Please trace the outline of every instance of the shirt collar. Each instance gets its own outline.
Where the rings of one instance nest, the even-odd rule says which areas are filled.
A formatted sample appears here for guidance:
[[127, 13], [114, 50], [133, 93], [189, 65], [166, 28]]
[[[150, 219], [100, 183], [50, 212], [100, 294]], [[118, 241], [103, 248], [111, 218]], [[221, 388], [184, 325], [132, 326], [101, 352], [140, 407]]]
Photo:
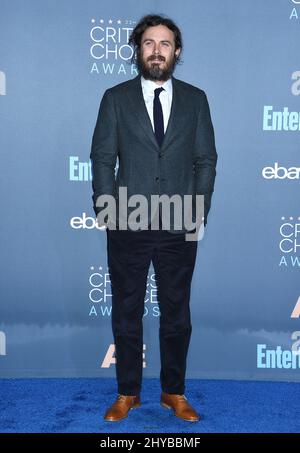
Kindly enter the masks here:
[[172, 79], [170, 78], [161, 85], [156, 84], [155, 82], [144, 78], [145, 77], [141, 76], [141, 81], [142, 87], [144, 92], [149, 95], [149, 94], [154, 95], [154, 89], [161, 87], [169, 94], [170, 93], [172, 93]]

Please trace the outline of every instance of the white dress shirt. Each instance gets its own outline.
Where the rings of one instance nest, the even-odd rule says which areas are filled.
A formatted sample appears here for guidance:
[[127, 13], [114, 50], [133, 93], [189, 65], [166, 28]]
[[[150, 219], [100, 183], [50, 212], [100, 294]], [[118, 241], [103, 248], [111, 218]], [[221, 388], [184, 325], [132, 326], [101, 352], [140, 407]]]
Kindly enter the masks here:
[[154, 81], [148, 80], [141, 76], [141, 82], [143, 94], [144, 99], [146, 106], [152, 125], [154, 132], [153, 108], [154, 94], [154, 90], [161, 87], [165, 89], [160, 93], [159, 97], [162, 107], [164, 122], [164, 132], [166, 132], [167, 127], [170, 115], [171, 108], [172, 102], [172, 82], [171, 77], [165, 82], [161, 85], [156, 84]]

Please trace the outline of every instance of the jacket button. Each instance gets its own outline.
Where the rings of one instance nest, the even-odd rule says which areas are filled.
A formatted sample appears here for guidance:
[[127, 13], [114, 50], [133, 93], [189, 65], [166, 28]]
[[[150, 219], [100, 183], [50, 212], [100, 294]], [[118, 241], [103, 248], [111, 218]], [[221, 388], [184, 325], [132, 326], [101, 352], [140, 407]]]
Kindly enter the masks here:
[[159, 177], [156, 177], [155, 180], [157, 183], [159, 181]]
[[163, 153], [161, 152], [159, 152], [159, 158], [163, 157]]

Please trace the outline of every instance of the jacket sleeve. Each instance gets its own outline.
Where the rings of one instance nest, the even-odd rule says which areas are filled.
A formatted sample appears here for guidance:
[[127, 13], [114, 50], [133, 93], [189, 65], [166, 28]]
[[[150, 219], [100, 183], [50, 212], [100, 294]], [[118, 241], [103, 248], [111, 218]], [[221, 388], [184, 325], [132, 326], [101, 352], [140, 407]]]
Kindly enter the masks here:
[[118, 152], [117, 129], [117, 121], [115, 109], [111, 93], [109, 90], [106, 90], [101, 101], [95, 128], [93, 135], [90, 157], [92, 165], [92, 169], [93, 207], [96, 215], [100, 212], [101, 208], [97, 207], [96, 204], [97, 200], [100, 195], [111, 195], [115, 196], [115, 169]]
[[204, 224], [206, 227], [207, 221], [207, 217], [210, 209], [212, 194], [214, 190], [214, 185], [216, 174], [217, 153], [215, 146], [214, 130], [212, 124], [209, 106], [206, 95], [203, 91], [200, 109], [198, 116], [195, 147], [194, 160], [195, 194], [204, 195]]

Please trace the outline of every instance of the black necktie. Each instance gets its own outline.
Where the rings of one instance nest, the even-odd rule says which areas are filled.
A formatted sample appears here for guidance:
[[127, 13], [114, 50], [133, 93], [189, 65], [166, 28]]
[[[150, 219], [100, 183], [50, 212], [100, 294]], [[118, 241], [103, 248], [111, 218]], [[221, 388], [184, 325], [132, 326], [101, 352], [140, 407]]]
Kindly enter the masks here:
[[161, 87], [154, 90], [155, 98], [154, 96], [153, 108], [154, 130], [157, 141], [160, 147], [161, 147], [163, 141], [164, 135], [164, 124], [162, 106], [159, 97], [160, 93], [165, 89]]

